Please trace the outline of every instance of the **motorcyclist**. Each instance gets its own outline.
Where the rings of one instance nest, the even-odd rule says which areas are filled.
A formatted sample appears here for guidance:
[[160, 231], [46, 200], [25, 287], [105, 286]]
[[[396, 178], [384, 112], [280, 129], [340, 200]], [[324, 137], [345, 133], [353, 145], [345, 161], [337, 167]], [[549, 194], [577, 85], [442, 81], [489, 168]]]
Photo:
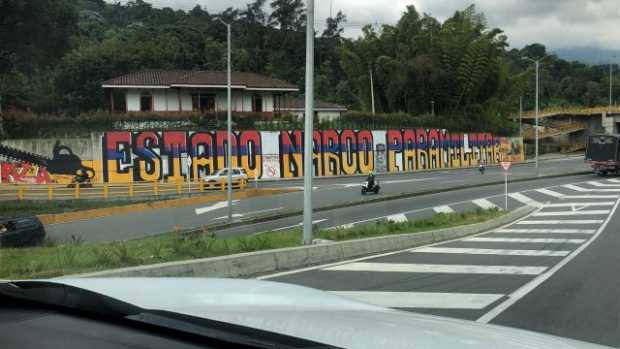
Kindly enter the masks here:
[[485, 168], [485, 166], [483, 162], [481, 161], [479, 161], [479, 171], [483, 174], [484, 174]]
[[83, 169], [78, 169], [76, 174], [75, 177], [75, 182], [76, 182], [80, 184], [84, 184], [88, 182], [89, 178], [86, 172], [87, 171], [81, 170]]
[[375, 175], [373, 171], [371, 171], [368, 175], [367, 180], [366, 178], [367, 183], [367, 187], [369, 190], [373, 188], [374, 188], [375, 184]]

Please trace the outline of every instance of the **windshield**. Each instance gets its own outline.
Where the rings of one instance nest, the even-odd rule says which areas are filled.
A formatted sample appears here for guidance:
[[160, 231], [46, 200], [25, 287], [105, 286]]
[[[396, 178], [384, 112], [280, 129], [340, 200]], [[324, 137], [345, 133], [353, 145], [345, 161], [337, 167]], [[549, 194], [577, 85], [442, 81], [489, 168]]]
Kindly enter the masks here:
[[[188, 305], [153, 297], [152, 308], [210, 319], [230, 308], [234, 315], [216, 320], [342, 347], [398, 347], [401, 342], [426, 347], [450, 347], [460, 340], [504, 348], [538, 342], [526, 338], [530, 332], [612, 347], [620, 347], [620, 284], [613, 281], [618, 247], [616, 210], [620, 199], [618, 77], [619, 46], [614, 20], [620, 10], [613, 1], [524, 1], [518, 2], [468, 1], [272, 0], [0, 0], [0, 280], [49, 280], [98, 276], [102, 281], [93, 291], [116, 299], [143, 286], [156, 295], [179, 290], [160, 279], [173, 277], [182, 291], [175, 297], [189, 303], [190, 277], [214, 289], [209, 312], [187, 314]], [[242, 293], [224, 283], [208, 283], [215, 277], [253, 280]], [[104, 280], [115, 277], [155, 277], [157, 282], [113, 282], [114, 290]], [[510, 338], [503, 341], [491, 335], [480, 338], [467, 326]], [[260, 292], [269, 281], [285, 285], [268, 295]], [[422, 315], [435, 315], [445, 322], [430, 326]], [[414, 335], [398, 330], [407, 327], [422, 329]], [[359, 338], [356, 328], [364, 328], [365, 344]]]

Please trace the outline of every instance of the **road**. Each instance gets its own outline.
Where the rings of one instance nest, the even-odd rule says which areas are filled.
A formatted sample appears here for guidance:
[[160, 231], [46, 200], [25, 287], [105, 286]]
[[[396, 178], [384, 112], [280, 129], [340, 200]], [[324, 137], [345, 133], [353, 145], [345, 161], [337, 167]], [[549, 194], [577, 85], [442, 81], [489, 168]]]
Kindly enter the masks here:
[[[322, 228], [355, 223], [371, 218], [404, 214], [411, 217], [423, 217], [432, 214], [434, 207], [461, 202], [456, 208], [475, 207], [468, 204], [475, 199], [489, 198], [503, 205], [503, 200], [493, 196], [503, 192], [503, 186], [475, 187], [453, 192], [436, 194], [359, 206], [349, 207], [352, 202], [369, 201], [379, 197], [432, 190], [444, 190], [451, 187], [464, 187], [504, 180], [499, 168], [489, 168], [483, 176], [475, 169], [445, 170], [380, 176], [382, 194], [364, 196], [360, 195], [361, 178], [326, 178], [315, 181], [313, 207], [342, 206], [338, 209], [316, 213], [314, 219]], [[132, 239], [173, 231], [177, 228], [186, 229], [225, 222], [226, 205], [216, 203], [207, 206], [199, 205], [154, 210], [46, 226], [47, 234], [53, 239], [61, 241], [70, 240], [72, 236], [79, 236], [85, 242], [113, 241]], [[303, 203], [303, 191], [267, 197], [250, 198], [234, 203], [235, 219], [243, 219], [302, 210]], [[253, 233], [296, 226], [301, 220], [300, 216], [222, 230], [217, 232], [225, 235]], [[540, 162], [540, 175], [550, 175], [587, 170], [582, 158], [565, 158]], [[591, 178], [591, 174], [575, 177], [567, 177], [512, 183], [509, 190], [517, 192], [563, 182], [567, 183]], [[511, 170], [510, 179], [521, 179], [535, 176], [534, 163], [515, 165]], [[263, 186], [296, 187], [297, 181], [264, 182]], [[511, 199], [509, 203], [510, 207], [524, 203]]]
[[524, 218], [506, 226], [485, 233], [427, 246], [265, 276], [260, 279], [298, 284], [328, 291], [346, 297], [370, 303], [404, 310], [460, 318], [542, 332], [616, 347], [620, 346], [620, 281], [616, 271], [620, 261], [620, 215], [616, 214], [620, 195], [620, 179], [592, 179], [568, 184], [557, 183], [545, 188], [520, 192], [518, 198], [540, 208]]

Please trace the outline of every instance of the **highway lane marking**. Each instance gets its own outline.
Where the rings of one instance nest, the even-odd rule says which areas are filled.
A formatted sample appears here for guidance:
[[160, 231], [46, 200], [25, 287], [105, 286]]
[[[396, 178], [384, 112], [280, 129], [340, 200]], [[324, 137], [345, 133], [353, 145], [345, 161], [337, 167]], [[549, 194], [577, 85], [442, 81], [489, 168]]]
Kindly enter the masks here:
[[560, 262], [510, 294], [508, 295], [508, 299], [501, 303], [479, 318], [475, 321], [482, 323], [487, 323], [491, 321], [504, 311], [524, 297], [548, 279], [577, 256], [599, 237], [606, 228], [617, 210], [620, 200], [618, 200], [612, 209], [611, 212], [602, 224], [597, 230], [593, 237], [581, 245], [565, 258], [560, 261]]
[[499, 229], [492, 232], [495, 233], [519, 233], [540, 234], [594, 234], [596, 230], [590, 229], [516, 229], [509, 228], [505, 229]]
[[437, 213], [443, 213], [447, 214], [456, 212], [448, 205], [444, 205], [442, 206], [438, 206], [433, 208], [433, 210]]
[[436, 264], [416, 264], [394, 263], [367, 263], [362, 262], [358, 263], [351, 263], [320, 269], [330, 271], [353, 271], [376, 272], [424, 273], [436, 273], [459, 274], [498, 274], [521, 275], [538, 275], [546, 270], [548, 267], [532, 266], [498, 266], [476, 265], [458, 265]]
[[619, 199], [620, 195], [566, 195], [561, 199]]
[[440, 309], [482, 309], [492, 304], [504, 296], [503, 294], [486, 294], [464, 293], [414, 292], [388, 292], [366, 291], [329, 291], [330, 293], [347, 298], [379, 306], [391, 308], [417, 308]]
[[556, 198], [561, 198], [565, 197], [565, 195], [549, 189], [543, 188], [541, 189], [536, 189], [537, 192], [550, 196]]
[[490, 201], [486, 199], [477, 199], [472, 201], [475, 205], [483, 209], [490, 209], [497, 208], [497, 206], [493, 203]]
[[397, 223], [407, 222], [408, 220], [408, 218], [404, 215], [406, 214], [395, 214], [386, 217], [387, 220], [390, 221]]
[[[195, 214], [197, 215], [201, 215], [209, 212], [228, 207], [228, 202], [226, 201], [221, 201], [223, 202], [218, 202], [210, 206], [203, 207], [195, 209]], [[237, 204], [240, 200], [233, 200], [232, 203], [233, 205]]]
[[601, 187], [620, 187], [620, 184], [607, 184], [595, 181], [586, 182], [592, 186]]
[[541, 203], [534, 200], [520, 193], [512, 193], [508, 195], [508, 196], [526, 205], [537, 207], [541, 207], [542, 205]]
[[611, 201], [607, 202], [580, 202], [568, 203], [550, 204], [546, 204], [542, 207], [546, 208], [549, 207], [549, 208], [570, 207], [579, 207], [600, 206], [612, 206], [616, 203], [614, 202]]
[[469, 248], [432, 247], [426, 247], [415, 250], [411, 250], [412, 253], [434, 253], [457, 254], [486, 255], [495, 255], [518, 256], [558, 256], [563, 257], [569, 254], [571, 251], [536, 250], [523, 250], [501, 249], [491, 249]]
[[563, 187], [580, 192], [620, 192], [620, 188], [614, 189], [607, 189], [609, 188], [601, 189], [596, 189], [584, 188], [576, 185], [570, 184], [565, 184], [567, 185], [563, 185]]
[[[303, 222], [301, 222], [295, 225], [271, 229], [271, 231], [279, 231], [289, 229], [296, 228], [300, 226], [303, 226]], [[313, 225], [329, 220], [327, 219], [321, 219], [317, 220], [313, 220], [312, 223]]]
[[552, 216], [564, 216], [587, 215], [604, 215], [609, 214], [610, 210], [574, 210], [570, 211], [558, 211], [538, 212], [531, 215], [535, 217]]
[[518, 225], [544, 225], [549, 224], [553, 225], [564, 224], [600, 224], [604, 222], [604, 220], [535, 220], [531, 221], [527, 220], [525, 220], [515, 223]]
[[476, 237], [472, 238], [469, 238], [461, 241], [468, 242], [496, 242], [519, 243], [556, 243], [563, 244], [565, 243], [580, 244], [586, 241], [586, 239], [572, 239], [550, 238], [503, 238], [481, 237]]
[[[241, 218], [245, 216], [243, 214], [233, 213], [232, 216], [232, 218]], [[223, 216], [212, 219], [213, 220], [221, 220], [226, 219], [229, 217], [227, 216]]]

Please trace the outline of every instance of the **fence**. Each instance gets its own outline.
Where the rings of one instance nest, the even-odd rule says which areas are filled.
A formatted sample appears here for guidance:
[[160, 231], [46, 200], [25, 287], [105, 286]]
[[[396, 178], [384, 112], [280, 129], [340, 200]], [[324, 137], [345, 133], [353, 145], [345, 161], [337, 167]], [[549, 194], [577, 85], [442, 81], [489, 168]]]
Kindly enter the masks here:
[[[72, 184], [0, 184], [0, 201], [29, 200], [69, 200], [92, 199], [123, 199], [172, 196], [206, 193], [216, 191], [224, 191], [228, 188], [226, 181], [208, 183], [203, 181], [188, 181], [165, 182], [154, 181], [150, 182], [87, 184], [78, 185]], [[238, 190], [245, 190], [248, 181], [244, 179], [238, 179], [232, 181], [232, 188]]]

